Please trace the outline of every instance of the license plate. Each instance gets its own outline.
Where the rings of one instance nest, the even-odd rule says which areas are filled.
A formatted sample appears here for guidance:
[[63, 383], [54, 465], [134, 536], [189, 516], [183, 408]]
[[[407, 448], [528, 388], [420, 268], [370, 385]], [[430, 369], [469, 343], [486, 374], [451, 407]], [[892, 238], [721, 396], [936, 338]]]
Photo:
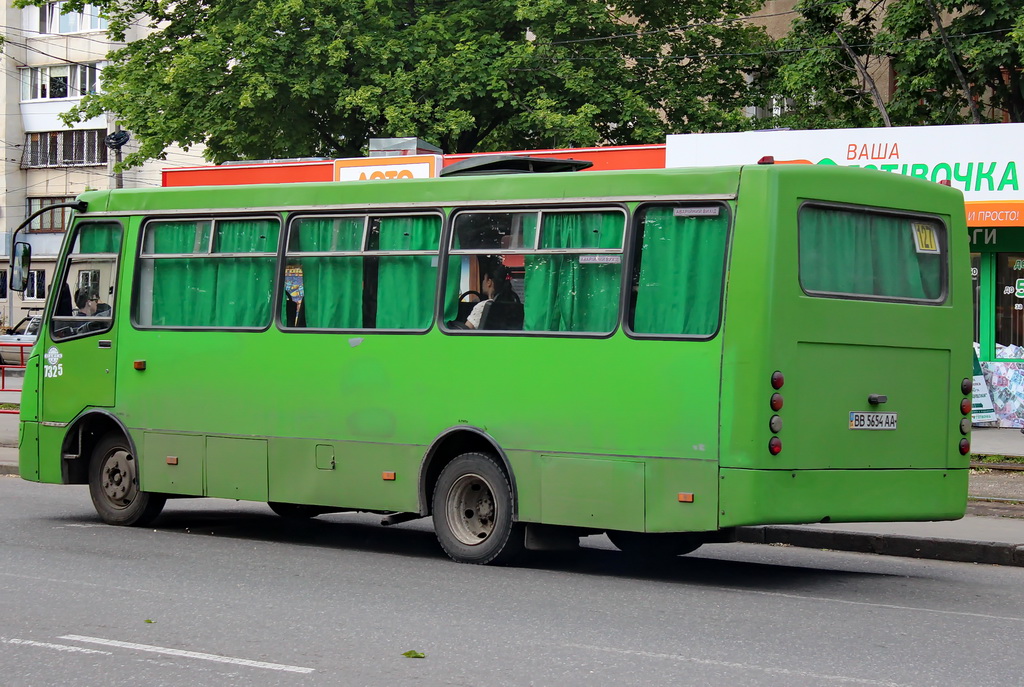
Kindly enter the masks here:
[[851, 411], [849, 414], [849, 428], [852, 430], [896, 430], [897, 426], [898, 414], [893, 412], [865, 412]]

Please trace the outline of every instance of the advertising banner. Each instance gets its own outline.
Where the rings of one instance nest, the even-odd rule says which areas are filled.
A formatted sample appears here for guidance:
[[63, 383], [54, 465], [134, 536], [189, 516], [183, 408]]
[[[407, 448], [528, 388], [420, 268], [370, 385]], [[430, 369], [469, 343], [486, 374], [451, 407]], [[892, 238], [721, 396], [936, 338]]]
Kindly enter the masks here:
[[863, 167], [937, 182], [945, 180], [965, 193], [969, 226], [1024, 226], [1024, 193], [1021, 189], [1020, 173], [1024, 167], [1024, 122], [980, 125], [900, 127], [859, 129], [803, 130], [798, 131], [782, 130], [708, 134], [684, 134], [667, 136], [666, 167], [682, 167], [753, 164], [766, 155], [773, 157], [776, 163], [798, 163]]
[[976, 351], [973, 356], [972, 424], [996, 422], [998, 418], [996, 416], [987, 384]]

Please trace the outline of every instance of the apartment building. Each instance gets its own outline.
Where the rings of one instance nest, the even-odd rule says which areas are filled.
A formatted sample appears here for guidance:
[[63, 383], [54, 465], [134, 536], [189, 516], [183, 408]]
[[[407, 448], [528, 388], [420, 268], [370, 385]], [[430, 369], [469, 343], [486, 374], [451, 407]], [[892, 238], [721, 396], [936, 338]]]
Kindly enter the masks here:
[[[167, 160], [114, 174], [115, 150], [108, 146], [108, 137], [117, 129], [113, 116], [105, 115], [69, 127], [59, 118], [86, 94], [102, 88], [101, 71], [108, 53], [124, 44], [110, 41], [106, 34], [107, 22], [94, 7], [86, 4], [81, 12], [64, 12], [63, 2], [52, 2], [40, 7], [16, 8], [7, 0], [2, 9], [4, 82], [0, 97], [3, 116], [0, 120], [0, 139], [4, 147], [2, 181], [0, 185], [0, 243], [5, 260], [0, 269], [0, 327], [11, 326], [27, 314], [41, 308], [53, 278], [56, 259], [67, 225], [70, 211], [60, 208], [37, 217], [17, 238], [32, 244], [33, 260], [29, 286], [23, 295], [8, 291], [8, 265], [12, 234], [31, 212], [56, 203], [70, 201], [85, 189], [128, 188], [161, 185], [160, 169], [203, 163], [200, 152], [169, 151]], [[142, 25], [130, 30], [126, 40], [140, 39], [146, 30]], [[129, 134], [128, 141], [121, 150], [130, 153], [134, 144]]]

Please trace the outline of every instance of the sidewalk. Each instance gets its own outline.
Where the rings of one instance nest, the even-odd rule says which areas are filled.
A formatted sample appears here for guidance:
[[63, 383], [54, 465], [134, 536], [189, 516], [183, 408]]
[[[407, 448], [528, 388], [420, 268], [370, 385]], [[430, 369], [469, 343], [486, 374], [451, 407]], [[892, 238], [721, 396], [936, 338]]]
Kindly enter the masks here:
[[[962, 520], [943, 522], [922, 522], [823, 524], [791, 526], [764, 526], [740, 528], [739, 540], [750, 543], [777, 544], [908, 557], [1017, 566], [1024, 566], [1024, 472], [974, 471], [970, 477], [968, 513]], [[976, 455], [1023, 457], [1024, 453], [1024, 434], [1015, 429], [976, 428], [972, 433], [972, 446]], [[17, 475], [17, 450], [8, 434], [0, 436], [0, 475]], [[0, 416], [0, 422], [12, 422], [16, 416]]]

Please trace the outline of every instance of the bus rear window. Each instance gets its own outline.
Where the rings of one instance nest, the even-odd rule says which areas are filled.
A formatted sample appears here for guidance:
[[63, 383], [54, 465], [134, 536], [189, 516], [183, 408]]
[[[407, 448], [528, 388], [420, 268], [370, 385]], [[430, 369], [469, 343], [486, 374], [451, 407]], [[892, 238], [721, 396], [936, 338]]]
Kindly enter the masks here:
[[944, 300], [947, 256], [946, 228], [933, 218], [888, 214], [843, 208], [806, 205], [799, 212], [799, 271], [801, 287], [807, 294], [867, 300], [939, 303]]

